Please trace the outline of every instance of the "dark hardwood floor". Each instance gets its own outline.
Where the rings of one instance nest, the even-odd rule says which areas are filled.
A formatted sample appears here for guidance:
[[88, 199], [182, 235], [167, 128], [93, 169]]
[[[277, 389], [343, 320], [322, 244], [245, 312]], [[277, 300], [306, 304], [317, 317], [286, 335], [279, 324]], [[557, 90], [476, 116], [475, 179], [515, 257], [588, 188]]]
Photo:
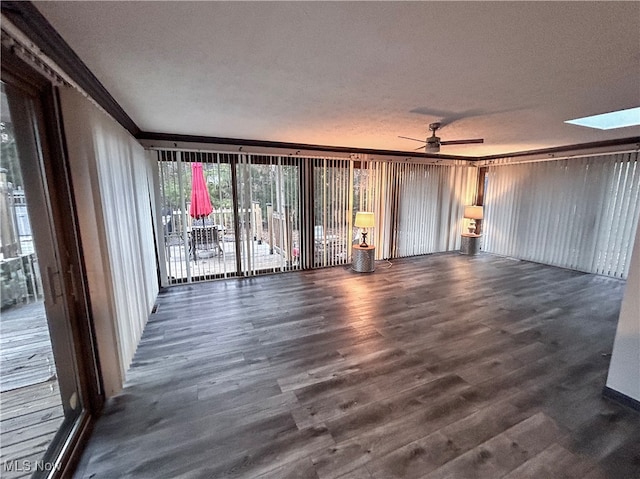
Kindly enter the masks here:
[[472, 258], [454, 252], [379, 263], [374, 274], [357, 274], [344, 267], [176, 287], [159, 294], [157, 311], [149, 320], [123, 392], [108, 402], [77, 471], [77, 478], [390, 478], [533, 478], [630, 479], [640, 477], [640, 414], [602, 398], [624, 285], [622, 281], [483, 254]]

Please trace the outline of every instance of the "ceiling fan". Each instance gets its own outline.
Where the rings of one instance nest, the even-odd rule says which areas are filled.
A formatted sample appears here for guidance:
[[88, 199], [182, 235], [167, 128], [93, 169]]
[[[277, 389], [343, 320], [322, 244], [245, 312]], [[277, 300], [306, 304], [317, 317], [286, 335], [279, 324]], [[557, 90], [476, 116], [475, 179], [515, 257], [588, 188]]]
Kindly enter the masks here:
[[444, 125], [440, 122], [436, 122], [429, 124], [429, 129], [433, 134], [425, 140], [421, 140], [409, 137], [399, 136], [399, 138], [407, 139], [424, 143], [426, 144], [416, 149], [417, 150], [424, 148], [427, 153], [435, 153], [440, 151], [440, 145], [457, 145], [466, 144], [483, 143], [485, 139], [475, 139], [455, 140], [441, 141], [440, 137], [436, 136], [436, 131]]

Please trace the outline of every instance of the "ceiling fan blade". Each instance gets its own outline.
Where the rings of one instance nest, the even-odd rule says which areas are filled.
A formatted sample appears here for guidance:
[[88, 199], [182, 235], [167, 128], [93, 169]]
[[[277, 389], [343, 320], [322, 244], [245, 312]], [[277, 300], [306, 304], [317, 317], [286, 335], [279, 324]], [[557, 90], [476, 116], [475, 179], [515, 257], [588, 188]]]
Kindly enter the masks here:
[[418, 141], [423, 143], [427, 143], [425, 142], [427, 141], [418, 139], [408, 137], [400, 136], [398, 136], [398, 138], [409, 139], [409, 140]]
[[422, 145], [422, 146], [415, 149], [414, 151], [423, 150], [425, 149], [426, 145]]
[[469, 139], [465, 140], [457, 140], [441, 141], [440, 144], [443, 145], [455, 145], [468, 144], [472, 144], [483, 143], [485, 139]]

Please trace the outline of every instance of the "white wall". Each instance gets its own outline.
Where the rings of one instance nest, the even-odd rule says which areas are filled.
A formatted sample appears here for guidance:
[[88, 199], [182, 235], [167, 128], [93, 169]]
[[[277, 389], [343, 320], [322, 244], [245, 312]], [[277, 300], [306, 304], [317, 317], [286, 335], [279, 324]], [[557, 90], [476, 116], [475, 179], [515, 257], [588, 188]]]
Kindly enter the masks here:
[[74, 193], [79, 219], [81, 242], [88, 275], [89, 292], [106, 395], [111, 396], [120, 390], [158, 292], [158, 286], [151, 207], [152, 167], [141, 145], [125, 130], [110, 117], [79, 93], [71, 89], [61, 89], [62, 112]]
[[607, 382], [608, 387], [635, 400], [640, 402], [640, 226], [637, 230], [632, 255], [631, 263], [617, 328]]

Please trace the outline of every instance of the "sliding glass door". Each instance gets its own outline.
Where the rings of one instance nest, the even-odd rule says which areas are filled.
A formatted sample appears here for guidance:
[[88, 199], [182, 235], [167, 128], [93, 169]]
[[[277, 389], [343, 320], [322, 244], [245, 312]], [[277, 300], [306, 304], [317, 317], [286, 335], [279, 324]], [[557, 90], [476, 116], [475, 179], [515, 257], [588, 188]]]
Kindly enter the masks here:
[[[217, 155], [209, 153], [163, 151], [158, 153], [159, 157], [158, 167], [161, 203], [160, 208], [162, 231], [164, 242], [163, 250], [165, 274], [171, 284], [206, 279], [235, 276], [238, 270], [235, 243], [235, 211], [233, 207], [233, 194], [231, 161], [229, 155]], [[208, 214], [198, 214], [194, 218], [190, 213], [199, 213], [191, 209], [194, 178], [194, 174], [199, 175], [205, 186], [211, 210]], [[196, 165], [200, 166], [196, 169], [192, 169]]]
[[[1, 251], [0, 265], [1, 269], [2, 311], [0, 318], [0, 347], [1, 351], [0, 402], [2, 406], [0, 462], [3, 468], [3, 477], [19, 477], [31, 467], [42, 463], [44, 454], [64, 420], [65, 415], [49, 328], [49, 321], [53, 322], [60, 313], [53, 304], [45, 306], [42, 271], [41, 267], [51, 255], [51, 251], [43, 251], [43, 245], [34, 243], [34, 231], [41, 223], [41, 215], [47, 223], [48, 216], [42, 206], [38, 193], [41, 180], [37, 175], [31, 175], [26, 183], [21, 171], [26, 170], [31, 173], [32, 167], [28, 159], [18, 154], [12, 116], [8, 107], [8, 100], [3, 82], [2, 87], [2, 152], [0, 174], [0, 190]], [[66, 391], [69, 396], [78, 393], [74, 384]], [[46, 228], [35, 233], [47, 238]], [[46, 265], [45, 275], [52, 271], [51, 266]], [[73, 408], [69, 408], [71, 417], [75, 415]], [[37, 222], [33, 227], [30, 215]]]
[[351, 246], [354, 235], [353, 226], [354, 215], [353, 211], [354, 195], [354, 162], [348, 159], [319, 159], [313, 159], [314, 188], [314, 222], [313, 231], [314, 267], [322, 267], [340, 265], [348, 263], [351, 258]]
[[172, 284], [235, 276], [245, 276], [296, 269], [300, 269], [300, 220], [299, 167], [297, 162], [287, 157], [162, 150], [157, 152], [160, 190], [160, 215], [164, 247], [161, 252], [161, 262], [167, 282]]
[[0, 463], [0, 476], [5, 477], [67, 477], [70, 463], [81, 448], [94, 414], [101, 405], [99, 382], [76, 230], [70, 189], [58, 136], [53, 87], [45, 80], [33, 75], [28, 82], [6, 70], [3, 57], [2, 86], [2, 153], [0, 217], [2, 222], [1, 257], [2, 314], [0, 321], [2, 344], [2, 382], [0, 392], [2, 448]]
[[288, 157], [252, 155], [239, 155], [236, 172], [238, 222], [236, 245], [239, 249], [242, 276], [248, 276], [263, 273], [300, 269], [300, 242], [299, 167], [296, 161]]

